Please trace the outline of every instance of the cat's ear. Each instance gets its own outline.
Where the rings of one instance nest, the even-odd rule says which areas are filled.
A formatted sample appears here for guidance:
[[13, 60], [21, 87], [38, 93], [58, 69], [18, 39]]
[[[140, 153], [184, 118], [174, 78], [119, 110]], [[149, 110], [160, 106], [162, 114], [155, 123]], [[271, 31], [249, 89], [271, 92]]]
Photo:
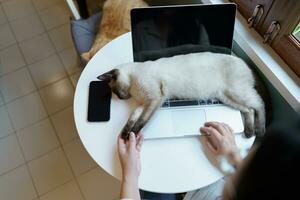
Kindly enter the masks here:
[[107, 72], [97, 77], [97, 79], [101, 80], [102, 81], [110, 82], [111, 80], [115, 80], [117, 79], [118, 71], [117, 69], [113, 69], [113, 70]]

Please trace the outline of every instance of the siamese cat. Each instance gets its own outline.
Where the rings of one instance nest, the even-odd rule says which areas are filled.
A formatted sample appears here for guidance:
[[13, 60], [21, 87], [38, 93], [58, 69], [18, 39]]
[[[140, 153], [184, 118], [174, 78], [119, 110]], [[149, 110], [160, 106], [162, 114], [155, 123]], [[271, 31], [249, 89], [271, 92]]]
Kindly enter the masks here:
[[253, 74], [244, 61], [237, 57], [229, 55], [209, 52], [201, 52], [175, 56], [167, 58], [162, 58], [155, 61], [137, 62], [122, 64], [110, 71], [99, 76], [99, 80], [107, 81], [113, 92], [121, 99], [134, 98], [140, 106], [132, 113], [122, 131], [122, 138], [128, 138], [130, 132], [138, 133], [150, 119], [153, 114], [167, 98], [203, 99], [215, 98], [232, 107], [241, 111], [244, 116], [246, 137], [251, 137], [255, 132], [257, 136], [262, 136], [265, 131], [265, 107], [262, 99], [254, 88], [255, 83]]

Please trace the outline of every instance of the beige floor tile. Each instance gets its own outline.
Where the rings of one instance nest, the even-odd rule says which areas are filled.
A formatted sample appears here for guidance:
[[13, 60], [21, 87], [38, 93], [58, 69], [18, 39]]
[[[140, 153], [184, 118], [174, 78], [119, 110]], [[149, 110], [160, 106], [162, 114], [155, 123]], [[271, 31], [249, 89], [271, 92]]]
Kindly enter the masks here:
[[94, 160], [93, 160], [85, 149], [83, 145], [80, 140], [81, 139], [77, 139], [65, 145], [64, 148], [66, 155], [69, 160], [71, 164], [71, 166], [76, 176], [77, 176], [97, 166], [97, 165]]
[[17, 41], [19, 41], [19, 42], [24, 40], [29, 39], [46, 31], [42, 23], [39, 18], [39, 16], [35, 13], [34, 13], [27, 16], [11, 22], [12, 30], [14, 31]]
[[1, 6], [0, 4], [0, 25], [5, 24], [7, 21], [7, 19]]
[[3, 8], [7, 16], [10, 21], [18, 19], [26, 16], [30, 14], [35, 12], [35, 10], [31, 1], [29, 0], [10, 0], [12, 1], [3, 2]]
[[4, 137], [5, 136], [6, 136], [14, 131], [10, 120], [6, 109], [5, 106], [0, 106], [0, 128], [1, 126], [0, 131], [0, 138]]
[[79, 59], [78, 55], [74, 48], [73, 47], [71, 48], [66, 49], [59, 53], [59, 55], [61, 58], [63, 62], [64, 66], [66, 69], [69, 75], [74, 74], [74, 73], [79, 71], [83, 69], [82, 68]]
[[70, 141], [75, 138], [78, 137], [77, 131], [75, 125], [73, 113], [73, 107], [70, 107], [50, 117], [52, 121], [54, 126], [60, 140], [63, 144]]
[[59, 187], [55, 190], [48, 193], [40, 197], [40, 200], [83, 200], [83, 198], [80, 191], [78, 186], [75, 181], [72, 181]]
[[4, 138], [0, 139], [0, 174], [2, 174], [19, 166], [25, 162], [24, 158], [23, 158], [21, 150], [16, 137], [15, 134], [12, 134]]
[[35, 92], [20, 98], [8, 104], [7, 105], [8, 111], [13, 123], [14, 127], [18, 130], [34, 123], [46, 117], [47, 115], [46, 111], [39, 96], [37, 92]]
[[17, 44], [10, 46], [0, 51], [0, 63], [1, 61], [0, 75], [1, 75], [5, 73], [11, 72], [21, 67], [25, 66], [25, 61]]
[[64, 154], [62, 150], [58, 148], [58, 150], [52, 152], [44, 156], [32, 161], [28, 164], [33, 180], [39, 194], [40, 195], [44, 194], [49, 191], [60, 185], [67, 182], [72, 179], [73, 179], [73, 176]]
[[1, 199], [10, 200], [31, 200], [37, 196], [31, 179], [26, 166], [24, 165], [18, 168], [17, 168], [10, 172], [0, 177], [0, 193]]
[[52, 29], [49, 31], [49, 35], [57, 51], [60, 51], [69, 47], [72, 47], [73, 43], [71, 34], [70, 33], [70, 26], [68, 22], [67, 24], [60, 26], [56, 28]]
[[14, 99], [25, 95], [35, 90], [36, 88], [31, 77], [27, 68], [25, 67], [24, 67], [16, 71], [5, 75], [0, 78], [0, 88], [1, 92], [3, 95], [5, 102], [9, 102]]
[[68, 78], [66, 78], [52, 84], [40, 90], [40, 94], [43, 101], [49, 114], [52, 114], [61, 110], [71, 105], [72, 105], [73, 101], [74, 89], [71, 84]]
[[41, 11], [39, 11], [39, 14], [43, 22], [47, 29], [47, 30], [51, 29], [60, 25], [62, 25], [68, 22], [70, 17], [69, 9], [65, 3], [66, 2], [61, 2]]
[[120, 191], [120, 182], [109, 175], [101, 169], [100, 168], [96, 168], [78, 177], [78, 181], [81, 189], [84, 195], [86, 200], [109, 200], [118, 199]]
[[50, 119], [45, 119], [31, 126], [21, 130], [17, 132], [17, 135], [19, 139], [22, 148], [25, 155], [25, 159], [28, 161], [31, 160], [56, 148], [59, 146], [59, 143], [53, 128], [49, 120]]
[[59, 80], [66, 76], [66, 72], [60, 59], [57, 55], [58, 54], [54, 54], [54, 55], [47, 58], [41, 61], [35, 63], [29, 66], [30, 71], [33, 76], [35, 82], [39, 88], [52, 83]]
[[82, 72], [81, 70], [79, 71], [74, 74], [70, 76], [71, 81], [74, 87], [76, 88], [78, 81]]
[[56, 3], [61, 2], [64, 0], [50, 0], [52, 1], [46, 0], [33, 0], [33, 3], [37, 10], [42, 10], [48, 8], [53, 5], [58, 4]]
[[21, 42], [20, 45], [22, 51], [28, 64], [31, 64], [35, 62], [39, 61], [52, 55], [55, 53], [55, 49], [46, 33], [43, 34], [28, 40]]
[[0, 28], [0, 49], [2, 49], [11, 45], [15, 43], [16, 43], [16, 41], [14, 37], [13, 33], [8, 23], [1, 25]]

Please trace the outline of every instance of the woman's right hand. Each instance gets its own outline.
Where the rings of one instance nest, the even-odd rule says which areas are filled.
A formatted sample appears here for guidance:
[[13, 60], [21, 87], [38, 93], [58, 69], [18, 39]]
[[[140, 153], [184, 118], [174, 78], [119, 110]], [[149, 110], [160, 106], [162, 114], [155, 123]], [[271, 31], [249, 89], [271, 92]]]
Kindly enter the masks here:
[[228, 125], [224, 123], [216, 122], [208, 122], [203, 125], [205, 126], [200, 128], [200, 131], [206, 136], [201, 136], [204, 147], [214, 155], [217, 157], [220, 156], [227, 156], [227, 157], [232, 164], [237, 165], [240, 161], [241, 159], [238, 150], [238, 148], [235, 142], [235, 137], [233, 131], [233, 129]]

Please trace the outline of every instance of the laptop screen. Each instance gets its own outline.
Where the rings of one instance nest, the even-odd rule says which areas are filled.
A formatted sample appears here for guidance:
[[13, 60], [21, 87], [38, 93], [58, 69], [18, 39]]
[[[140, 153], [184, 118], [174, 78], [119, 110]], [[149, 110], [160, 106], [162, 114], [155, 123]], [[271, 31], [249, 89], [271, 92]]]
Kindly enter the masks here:
[[155, 60], [164, 57], [170, 57], [175, 55], [184, 54], [207, 51], [221, 53], [231, 54], [234, 26], [236, 8], [235, 4], [201, 5], [172, 6], [160, 7], [138, 8], [131, 10], [131, 16], [132, 36], [134, 60], [136, 62], [141, 62], [149, 60]]

